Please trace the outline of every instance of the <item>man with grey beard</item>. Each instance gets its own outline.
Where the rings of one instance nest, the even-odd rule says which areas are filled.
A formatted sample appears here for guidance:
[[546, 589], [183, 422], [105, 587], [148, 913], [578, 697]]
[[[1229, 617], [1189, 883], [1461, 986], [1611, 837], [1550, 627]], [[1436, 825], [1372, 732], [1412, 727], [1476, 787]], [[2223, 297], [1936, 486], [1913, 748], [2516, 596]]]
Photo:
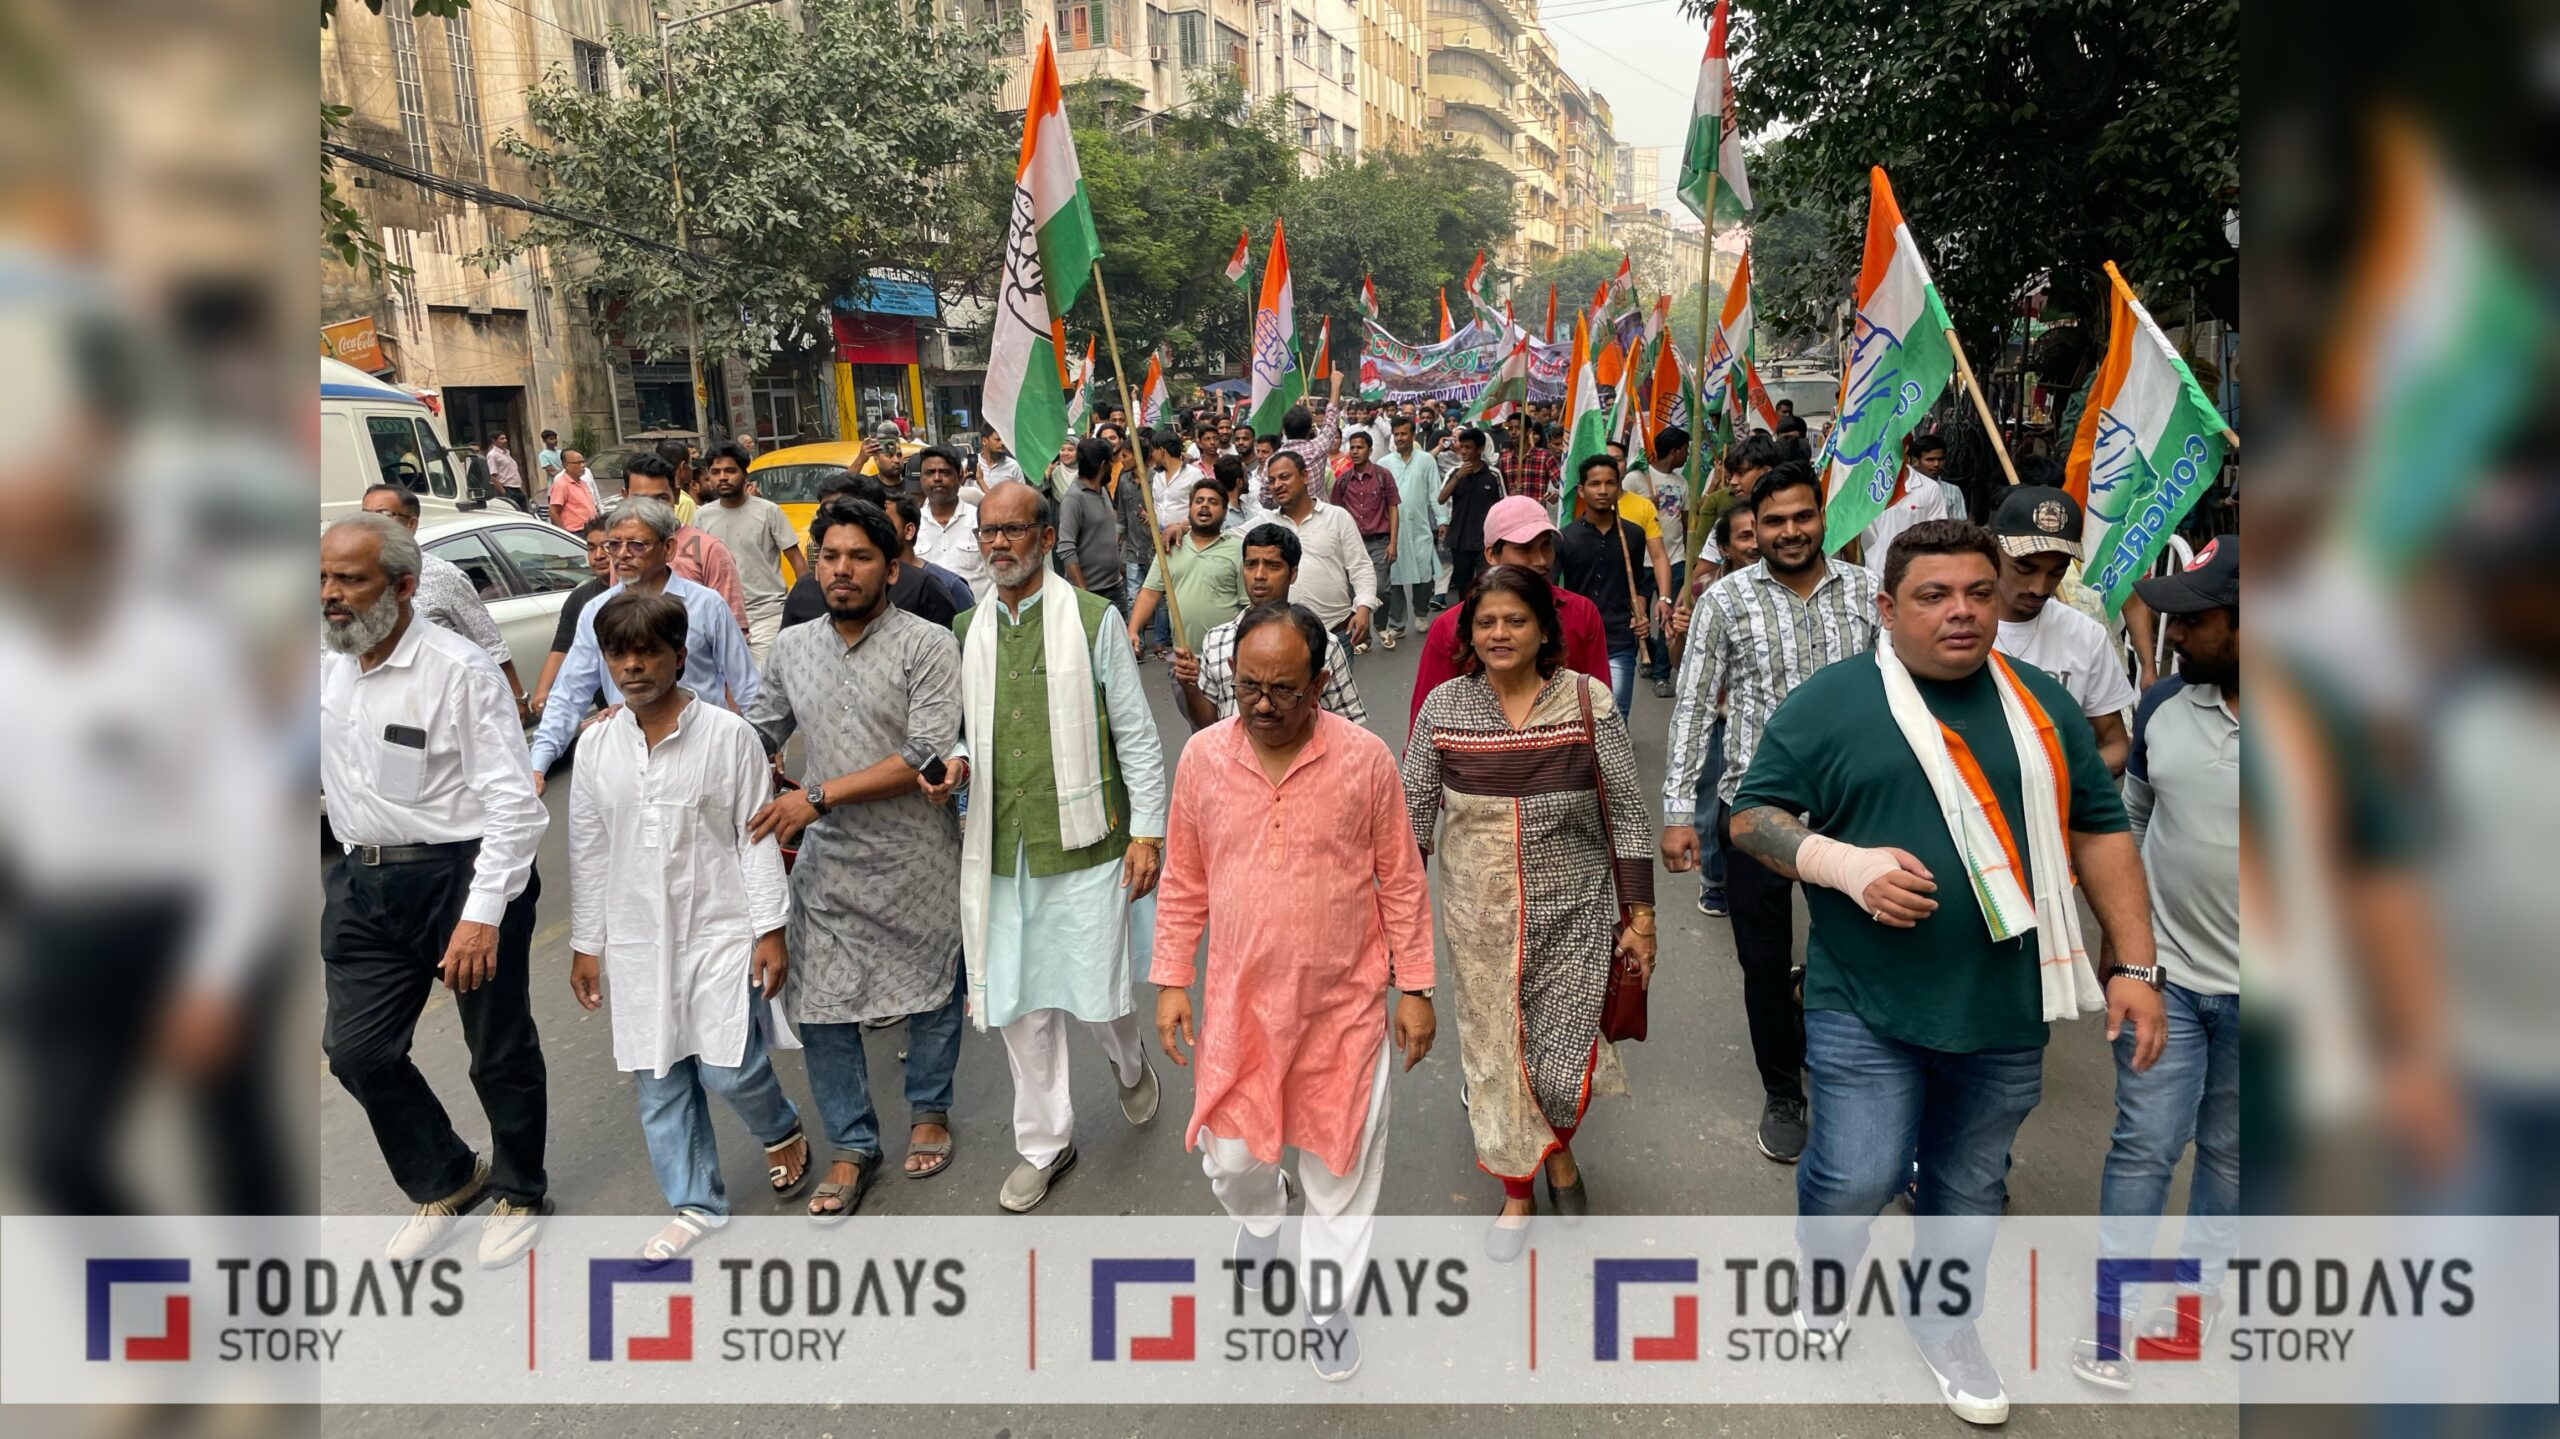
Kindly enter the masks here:
[[[465, 638], [416, 619], [412, 604], [422, 560], [415, 539], [390, 519], [366, 512], [332, 523], [321, 540], [323, 778], [332, 828], [345, 850], [324, 876], [325, 1052], [334, 1075], [364, 1109], [395, 1180], [417, 1209], [388, 1244], [389, 1258], [414, 1262], [440, 1248], [458, 1222], [485, 1194], [496, 1196], [478, 1248], [483, 1267], [506, 1266], [528, 1252], [546, 1215], [546, 1071], [529, 1002], [529, 950], [540, 886], [533, 865], [548, 819], [523, 760], [520, 722], [493, 661]], [[452, 993], [472, 1059], [471, 1079], [490, 1126], [492, 1156], [474, 1155], [409, 1055], [417, 1022], [439, 978]]]

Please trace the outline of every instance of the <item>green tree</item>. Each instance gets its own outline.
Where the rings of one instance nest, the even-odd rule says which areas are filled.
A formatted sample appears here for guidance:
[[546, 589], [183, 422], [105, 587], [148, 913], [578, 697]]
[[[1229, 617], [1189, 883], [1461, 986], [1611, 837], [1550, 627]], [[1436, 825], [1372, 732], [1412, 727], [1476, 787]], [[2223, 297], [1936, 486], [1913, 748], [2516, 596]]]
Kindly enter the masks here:
[[1751, 173], [1756, 207], [1750, 223], [1754, 313], [1759, 331], [1788, 350], [1831, 336], [1838, 307], [1852, 297], [1863, 251], [1864, 204], [1842, 205], [1833, 195], [1807, 185], [1796, 149], [1782, 139], [1754, 153]]
[[[2024, 289], [2049, 281], [2059, 310], [2088, 315], [2100, 290], [2099, 263], [2112, 259], [2141, 284], [2167, 292], [2231, 296], [2238, 268], [2221, 220], [2238, 184], [2239, 6], [2234, 0], [1747, 0], [1735, 7], [1737, 104], [1749, 127], [1786, 126], [1785, 156], [1805, 195], [1864, 223], [1868, 167], [1883, 165], [1961, 332], [1986, 354]], [[1774, 285], [1792, 322], [1807, 315], [1791, 283]], [[1704, 16], [1712, 0], [1682, 0], [1691, 16]], [[1794, 263], [1772, 252], [1773, 270]]]
[[[707, 353], [760, 353], [774, 345], [815, 350], [829, 343], [828, 305], [860, 292], [875, 269], [920, 270], [945, 289], [991, 281], [1007, 210], [999, 208], [1018, 148], [1019, 127], [994, 108], [1002, 80], [995, 30], [938, 19], [924, 0], [803, 0], [798, 29], [773, 10], [753, 10], [673, 32], [674, 122], [692, 260], [595, 228], [537, 216], [498, 256], [545, 245], [588, 262], [570, 270], [579, 289], [622, 305], [616, 325], [642, 347], [665, 350], [684, 343], [688, 301], [695, 307]], [[640, 82], [624, 95], [587, 94], [557, 69], [526, 96], [535, 136], [509, 131], [500, 145], [535, 166], [550, 205], [670, 244], [676, 236], [668, 170], [668, 113], [654, 36], [616, 29], [608, 39], [622, 72]]]

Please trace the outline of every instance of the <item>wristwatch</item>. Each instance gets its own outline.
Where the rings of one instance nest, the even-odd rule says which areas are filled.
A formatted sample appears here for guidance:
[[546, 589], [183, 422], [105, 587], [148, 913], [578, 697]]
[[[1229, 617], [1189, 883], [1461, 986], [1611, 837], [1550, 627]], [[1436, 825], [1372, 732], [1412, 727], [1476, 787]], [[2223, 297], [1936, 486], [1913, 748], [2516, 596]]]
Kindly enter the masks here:
[[1424, 989], [1399, 991], [1406, 997], [1421, 999], [1427, 1003], [1435, 1001], [1436, 988], [1422, 988]]
[[2147, 966], [2116, 965], [2110, 972], [2109, 979], [2120, 976], [2135, 978], [2157, 991], [2162, 988], [2164, 980], [2163, 969], [2157, 963]]
[[823, 816], [829, 813], [831, 807], [826, 795], [823, 782], [804, 787], [803, 792], [816, 814]]

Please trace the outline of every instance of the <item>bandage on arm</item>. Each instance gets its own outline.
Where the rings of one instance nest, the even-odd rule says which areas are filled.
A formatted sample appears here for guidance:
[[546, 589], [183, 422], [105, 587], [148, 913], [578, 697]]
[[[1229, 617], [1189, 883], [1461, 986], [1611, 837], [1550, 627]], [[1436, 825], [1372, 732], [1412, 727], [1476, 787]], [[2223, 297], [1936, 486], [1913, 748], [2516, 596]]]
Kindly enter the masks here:
[[1887, 850], [1849, 845], [1816, 833], [1803, 840], [1794, 862], [1804, 881], [1838, 890], [1865, 908], [1865, 893], [1879, 877], [1896, 871], [1900, 866]]

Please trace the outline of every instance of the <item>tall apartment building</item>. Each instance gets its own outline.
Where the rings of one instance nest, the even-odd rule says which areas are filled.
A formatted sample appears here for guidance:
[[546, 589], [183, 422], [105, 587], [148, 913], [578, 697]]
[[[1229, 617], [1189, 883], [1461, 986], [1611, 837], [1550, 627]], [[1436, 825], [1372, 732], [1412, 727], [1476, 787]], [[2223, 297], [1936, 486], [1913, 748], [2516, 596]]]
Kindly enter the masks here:
[[1612, 205], [1650, 207], [1663, 204], [1665, 197], [1660, 171], [1662, 152], [1660, 148], [1617, 145]]
[[1500, 256], [1504, 268], [1520, 275], [1569, 251], [1602, 242], [1607, 180], [1617, 168], [1607, 101], [1565, 73], [1555, 47], [1538, 20], [1533, 0], [1428, 0], [1425, 137], [1473, 148], [1509, 171], [1517, 216], [1515, 232]]

